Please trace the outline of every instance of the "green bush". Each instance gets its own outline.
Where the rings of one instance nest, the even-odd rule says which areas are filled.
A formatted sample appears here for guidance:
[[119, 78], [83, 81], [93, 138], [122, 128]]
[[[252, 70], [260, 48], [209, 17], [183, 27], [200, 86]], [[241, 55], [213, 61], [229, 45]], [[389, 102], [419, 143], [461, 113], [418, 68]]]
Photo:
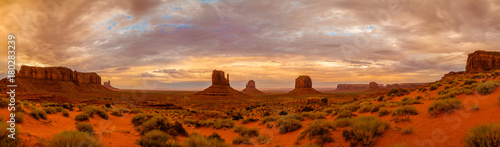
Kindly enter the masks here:
[[455, 98], [447, 98], [449, 99], [445, 99], [437, 100], [430, 104], [428, 108], [428, 112], [433, 115], [436, 115], [443, 112], [453, 112], [454, 109], [458, 109], [462, 108], [462, 104], [459, 99]]
[[107, 113], [106, 109], [100, 108], [101, 109], [96, 109], [95, 112], [97, 115], [106, 120], [110, 117], [109, 116]]
[[242, 125], [238, 125], [233, 128], [233, 131], [239, 133], [240, 136], [247, 136], [251, 137], [256, 136], [260, 133], [259, 132], [258, 128], [248, 128]]
[[198, 123], [196, 127], [211, 127], [216, 129], [227, 128], [233, 128], [234, 126], [234, 121], [233, 121], [230, 119], [212, 119], [210, 120], [206, 120], [198, 121]]
[[369, 146], [373, 145], [375, 141], [377, 136], [381, 135], [389, 126], [389, 123], [378, 118], [373, 116], [361, 116], [359, 117], [354, 119], [350, 127], [350, 131], [343, 132], [343, 135], [346, 140], [353, 140], [350, 142], [355, 144], [360, 143], [365, 146]]
[[51, 140], [48, 141], [49, 146], [58, 147], [100, 147], [102, 146], [99, 141], [95, 138], [94, 138], [87, 133], [75, 131], [64, 131], [62, 132], [54, 135]]
[[55, 107], [54, 107], [57, 112], [61, 112], [65, 109], [63, 107], [59, 106]]
[[281, 134], [283, 134], [294, 131], [302, 127], [302, 125], [300, 121], [296, 119], [285, 118], [281, 118], [276, 122], [276, 126], [278, 127], [280, 135]]
[[88, 121], [89, 119], [89, 115], [85, 113], [83, 113], [76, 115], [75, 118], [76, 121]]
[[161, 147], [165, 146], [172, 147], [181, 147], [181, 145], [174, 141], [172, 139], [168, 134], [162, 131], [158, 130], [153, 130], [147, 133], [138, 140], [137, 140], [136, 144], [137, 144], [143, 147]]
[[323, 112], [303, 112], [300, 114], [304, 117], [307, 117], [313, 120], [318, 119], [325, 119], [328, 114]]
[[99, 108], [95, 106], [88, 106], [84, 108], [83, 109], [83, 113], [86, 113], [88, 116], [93, 118], [93, 116], [97, 111]]
[[340, 111], [342, 112], [338, 113], [338, 115], [336, 119], [345, 118], [351, 118], [353, 115], [351, 111]]
[[500, 82], [494, 81], [486, 81], [488, 82], [480, 83], [481, 84], [477, 85], [476, 90], [479, 94], [486, 95], [493, 93], [498, 86], [500, 86]]
[[260, 120], [260, 124], [266, 124], [268, 122], [273, 122], [277, 120], [278, 118], [279, 120], [279, 117], [273, 116], [264, 116], [266, 117], [262, 117]]
[[29, 113], [30, 115], [31, 116], [36, 119], [37, 119], [37, 120], [41, 118], [42, 119], [47, 119], [47, 113], [43, 110], [37, 108], [35, 109], [34, 109]]
[[473, 85], [471, 84], [476, 83], [478, 82], [474, 79], [467, 79], [464, 81], [464, 85]]
[[376, 103], [372, 109], [371, 108], [371, 113], [378, 112], [381, 107], [386, 107], [386, 103], [377, 103], [377, 105]]
[[391, 110], [388, 108], [380, 108], [379, 112], [379, 116], [384, 116], [389, 114], [390, 112], [391, 114]]
[[436, 84], [432, 84], [430, 87], [431, 92], [432, 91], [438, 89], [439, 85], [438, 87], [438, 83], [434, 83]]
[[285, 116], [282, 116], [283, 118], [288, 119], [295, 119], [301, 121], [305, 120], [304, 119], [304, 117], [303, 116], [298, 114], [292, 113], [293, 114], [289, 114]]
[[255, 122], [260, 120], [256, 118], [246, 118], [242, 120], [242, 123], [245, 124], [251, 122]]
[[56, 108], [52, 107], [44, 107], [43, 110], [44, 111], [48, 114], [53, 114], [57, 113], [57, 112]]
[[405, 97], [407, 99], [401, 99], [403, 100], [399, 103], [402, 105], [408, 105], [419, 104], [423, 103], [421, 101], [416, 99]]
[[69, 113], [68, 110], [64, 109], [62, 112], [62, 115], [66, 117], [69, 117]]
[[76, 123], [76, 125], [75, 126], [78, 131], [87, 133], [91, 135], [94, 133], [93, 125], [90, 123]]
[[136, 129], [139, 133], [144, 134], [152, 130], [160, 130], [165, 132], [170, 135], [175, 136], [181, 135], [182, 136], [188, 136], [186, 131], [183, 127], [181, 123], [177, 122], [177, 121], [173, 124], [168, 121], [168, 119], [162, 116], [156, 116], [146, 121], [140, 125], [136, 127]]
[[485, 123], [487, 124], [480, 124], [475, 127], [469, 131], [465, 138], [465, 141], [468, 146], [475, 147], [496, 147], [500, 146], [500, 127], [498, 124], [494, 123], [495, 124], [489, 123]]
[[410, 91], [402, 88], [393, 88], [395, 89], [391, 89], [386, 95], [391, 97], [398, 96], [402, 96], [410, 93]]
[[371, 105], [367, 104], [369, 105], [363, 105], [359, 108], [358, 112], [360, 113], [371, 112], [374, 107], [375, 106]]
[[315, 120], [309, 123], [309, 126], [304, 131], [300, 133], [299, 137], [297, 138], [297, 142], [303, 139], [307, 136], [309, 136], [309, 140], [316, 139], [316, 143], [321, 144], [329, 142], [333, 142], [333, 138], [331, 138], [331, 129], [335, 129], [335, 127], [334, 123], [328, 121], [323, 119], [317, 119], [319, 120]]
[[158, 114], [149, 113], [147, 114], [143, 113], [139, 113], [137, 114], [131, 119], [131, 123], [135, 125], [133, 126], [137, 126], [140, 125], [144, 122], [154, 117], [154, 116], [158, 116]]
[[122, 113], [124, 110], [124, 108], [113, 108], [111, 111], [111, 115], [118, 116], [120, 117], [124, 115]]
[[191, 133], [188, 138], [185, 139], [184, 142], [183, 146], [190, 147], [229, 147], [230, 145], [218, 139], [214, 138], [208, 138], [204, 136], [197, 133]]
[[209, 136], [208, 135], [208, 139], [214, 139], [224, 142], [225, 140], [221, 138], [222, 137], [218, 134], [214, 132]]
[[413, 115], [417, 115], [418, 113], [418, 112], [415, 106], [405, 105], [406, 106], [401, 106], [396, 108], [396, 109], [392, 111], [392, 116], [399, 116], [408, 114]]
[[7, 136], [11, 134], [10, 130], [7, 130], [7, 128], [10, 128], [9, 124], [8, 124], [4, 121], [0, 121], [0, 146], [3, 147], [12, 147], [21, 146], [22, 140], [20, 136], [18, 135], [20, 134], [19, 127], [15, 126], [16, 131], [14, 135], [14, 139], [7, 137]]
[[238, 145], [241, 144], [247, 144], [251, 145], [252, 143], [250, 142], [250, 138], [247, 136], [238, 136], [236, 137], [232, 140], [232, 144]]
[[352, 118], [342, 118], [334, 120], [333, 125], [335, 128], [340, 127], [347, 127], [351, 125], [353, 120]]

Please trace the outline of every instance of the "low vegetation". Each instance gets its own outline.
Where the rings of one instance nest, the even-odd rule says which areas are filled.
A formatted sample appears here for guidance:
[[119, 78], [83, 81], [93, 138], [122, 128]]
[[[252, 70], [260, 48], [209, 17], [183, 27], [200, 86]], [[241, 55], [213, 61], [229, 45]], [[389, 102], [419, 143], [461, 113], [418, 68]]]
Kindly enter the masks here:
[[75, 116], [75, 120], [80, 122], [83, 121], [88, 121], [89, 119], [89, 115], [85, 113], [80, 113], [82, 114], [79, 114]]
[[315, 143], [318, 144], [322, 144], [330, 142], [333, 142], [334, 140], [331, 136], [331, 129], [335, 129], [335, 127], [334, 123], [323, 119], [319, 119], [309, 123], [309, 126], [305, 129], [307, 130], [302, 131], [297, 139], [297, 142], [303, 139], [308, 136], [309, 140], [315, 139]]
[[480, 124], [470, 130], [469, 131], [465, 138], [465, 141], [468, 146], [475, 147], [495, 147], [500, 146], [500, 126], [496, 123], [489, 123], [485, 124]]
[[449, 99], [445, 99], [437, 100], [430, 104], [428, 108], [428, 112], [433, 115], [436, 115], [443, 112], [447, 112], [448, 113], [453, 112], [453, 110], [462, 108], [462, 104], [459, 99], [455, 98], [447, 98]]
[[75, 131], [64, 131], [62, 132], [54, 135], [51, 140], [48, 141], [49, 146], [59, 147], [68, 146], [72, 146], [78, 147], [76, 146], [83, 147], [101, 147], [104, 145], [101, 145], [99, 141], [95, 138], [91, 136], [87, 133]]
[[500, 86], [500, 82], [496, 81], [489, 81], [485, 82], [478, 84], [476, 88], [476, 92], [477, 92], [482, 95], [486, 95], [490, 94], [494, 92], [496, 88]]
[[47, 119], [47, 113], [43, 110], [36, 108], [32, 110], [29, 114], [29, 115], [38, 120], [39, 119]]
[[407, 105], [406, 106], [402, 106], [398, 107], [394, 110], [393, 110], [391, 114], [392, 116], [396, 116], [407, 115], [407, 114], [412, 115], [417, 115], [418, 113], [418, 112], [415, 106], [411, 106]]
[[[0, 146], [3, 147], [11, 147], [20, 146], [22, 142], [22, 140], [19, 136], [19, 133], [17, 133], [13, 136], [17, 139], [12, 139], [8, 137], [6, 137], [12, 133], [6, 128], [10, 128], [9, 124], [8, 124], [4, 121], [0, 121], [0, 136], [3, 136], [1, 137], [0, 138]], [[16, 128], [16, 130], [17, 132], [19, 128], [18, 127], [14, 127]]]
[[386, 95], [390, 97], [401, 96], [406, 95], [410, 93], [410, 91], [402, 88], [393, 88], [395, 89], [391, 89]]
[[209, 138], [204, 136], [197, 133], [191, 133], [188, 138], [185, 139], [183, 145], [183, 146], [192, 147], [228, 147], [231, 145], [224, 143], [226, 142], [219, 140], [221, 139], [213, 138]]
[[90, 135], [92, 135], [94, 132], [93, 125], [90, 123], [76, 123], [76, 125], [75, 126], [78, 131], [88, 133]]
[[353, 120], [352, 118], [340, 118], [342, 119], [337, 119], [333, 122], [333, 126], [336, 128], [347, 127], [351, 125]]
[[354, 119], [351, 125], [349, 130], [344, 130], [343, 135], [346, 141], [349, 140], [351, 141], [351, 145], [356, 146], [360, 143], [364, 146], [370, 146], [374, 144], [377, 136], [380, 136], [388, 127], [389, 129], [389, 123], [378, 118], [373, 116], [361, 116], [359, 117]]
[[165, 146], [172, 147], [181, 147], [181, 145], [174, 141], [172, 139], [168, 134], [162, 131], [158, 130], [152, 130], [141, 137], [136, 143], [137, 144], [144, 147], [161, 147]]
[[379, 116], [383, 116], [387, 115], [391, 113], [391, 110], [388, 108], [380, 108], [379, 112]]
[[283, 134], [294, 131], [302, 127], [302, 125], [299, 118], [295, 117], [282, 117], [284, 118], [280, 118], [276, 123], [276, 127], [278, 127], [279, 133], [282, 134]]

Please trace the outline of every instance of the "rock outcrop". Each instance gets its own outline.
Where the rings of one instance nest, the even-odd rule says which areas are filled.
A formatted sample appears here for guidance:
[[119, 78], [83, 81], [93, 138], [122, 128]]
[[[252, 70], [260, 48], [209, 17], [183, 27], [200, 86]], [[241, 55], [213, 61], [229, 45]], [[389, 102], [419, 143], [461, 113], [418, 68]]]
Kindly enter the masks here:
[[[94, 73], [85, 73], [74, 71], [68, 68], [64, 67], [41, 67], [25, 66], [21, 66], [21, 69], [15, 75], [16, 83], [13, 83], [18, 85], [16, 90], [20, 92], [27, 93], [45, 93], [49, 92], [60, 93], [74, 93], [83, 92], [110, 91], [101, 84], [101, 78], [98, 74]], [[6, 78], [0, 80], [0, 90], [2, 91], [6, 89], [6, 85], [11, 83], [8, 83]]]
[[368, 85], [368, 89], [378, 89], [379, 88], [379, 84], [378, 84], [375, 82], [370, 82]]
[[103, 86], [111, 90], [119, 90], [119, 89], [112, 86], [111, 85], [109, 79], [108, 81], [103, 83]]
[[287, 94], [291, 94], [294, 95], [311, 94], [317, 94], [322, 93], [312, 88], [312, 81], [310, 77], [306, 75], [300, 75], [295, 81], [295, 89], [294, 89]]
[[95, 73], [85, 73], [74, 71], [68, 68], [64, 67], [37, 67], [25, 66], [21, 66], [21, 70], [19, 72], [16, 76], [19, 77], [24, 77], [32, 79], [49, 80], [67, 81], [71, 81], [75, 83], [76, 84], [101, 84], [101, 77]]
[[265, 94], [264, 93], [257, 89], [256, 90], [255, 81], [253, 80], [252, 80], [248, 81], [248, 82], [245, 89], [242, 90], [242, 93], [251, 95], [253, 94], [257, 95], [261, 94]]
[[473, 53], [469, 54], [467, 59], [466, 72], [469, 73], [478, 73], [487, 71], [500, 69], [500, 52], [488, 51], [478, 50]]
[[196, 98], [245, 98], [249, 97], [249, 96], [238, 91], [230, 87], [229, 80], [229, 75], [228, 73], [227, 78], [223, 75], [225, 75], [223, 71], [214, 70], [212, 74], [212, 85], [202, 91], [195, 93], [194, 96]]
[[338, 84], [337, 87], [336, 91], [362, 91], [368, 89], [369, 85], [370, 84]]

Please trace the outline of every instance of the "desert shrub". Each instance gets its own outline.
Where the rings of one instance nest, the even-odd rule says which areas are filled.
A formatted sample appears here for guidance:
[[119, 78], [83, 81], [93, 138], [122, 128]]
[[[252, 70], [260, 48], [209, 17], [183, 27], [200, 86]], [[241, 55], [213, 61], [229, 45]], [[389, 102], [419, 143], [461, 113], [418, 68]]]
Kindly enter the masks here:
[[334, 120], [333, 125], [335, 127], [347, 127], [351, 125], [352, 123], [352, 118], [342, 118]]
[[377, 99], [378, 102], [380, 102], [384, 100], [385, 96], [379, 96]]
[[15, 126], [16, 132], [13, 137], [16, 139], [12, 139], [8, 137], [7, 136], [11, 134], [10, 130], [6, 129], [11, 127], [4, 121], [0, 121], [0, 146], [5, 147], [12, 147], [21, 146], [22, 140], [20, 136], [19, 135], [19, 127]]
[[340, 107], [335, 108], [335, 115], [336, 115], [340, 112], [344, 111], [348, 111], [353, 112], [360, 108], [359, 103], [358, 101], [358, 103], [356, 102], [352, 103], [346, 104], [340, 106]]
[[469, 131], [465, 138], [465, 141], [468, 146], [475, 147], [495, 147], [500, 146], [500, 127], [498, 124], [494, 123], [488, 123], [484, 124], [480, 124], [473, 128], [469, 130]]
[[493, 93], [498, 86], [500, 86], [500, 82], [494, 81], [486, 81], [488, 82], [480, 83], [478, 86], [477, 84], [476, 91], [479, 93], [483, 95], [487, 95]]
[[391, 114], [391, 110], [388, 108], [380, 108], [379, 112], [379, 116], [384, 116], [389, 114], [390, 112]]
[[175, 147], [181, 147], [181, 145], [171, 140], [173, 139], [166, 133], [159, 130], [152, 130], [141, 137], [136, 143], [137, 144], [144, 147], [160, 147], [164, 146]]
[[386, 107], [386, 103], [379, 103], [375, 104], [371, 110], [371, 113], [378, 112], [381, 107]]
[[211, 120], [206, 120], [198, 121], [198, 124], [197, 122], [196, 127], [211, 127], [216, 129], [227, 128], [232, 128], [234, 126], [234, 122], [230, 119], [209, 119]]
[[124, 111], [124, 108], [113, 108], [111, 111], [111, 115], [117, 116], [121, 117], [119, 116], [123, 116], [122, 112]]
[[100, 108], [101, 109], [96, 109], [95, 113], [102, 118], [106, 120], [110, 117], [109, 116], [107, 113], [106, 109]]
[[139, 113], [137, 114], [131, 119], [131, 123], [135, 125], [133, 126], [137, 126], [150, 119], [155, 116], [157, 116], [157, 114], [149, 113], [147, 114], [143, 113]]
[[247, 136], [238, 136], [236, 137], [232, 140], [232, 144], [238, 145], [241, 144], [247, 144], [251, 145], [252, 143], [250, 142], [250, 138]]
[[97, 110], [101, 108], [99, 108], [95, 106], [87, 106], [83, 108], [83, 113], [86, 113], [88, 116], [93, 118], [93, 116], [97, 111]]
[[43, 107], [42, 110], [46, 112], [48, 114], [53, 114], [57, 113], [57, 112], [56, 108], [52, 107]]
[[56, 112], [60, 112], [64, 110], [64, 108], [60, 106], [56, 106], [58, 107], [54, 107], [56, 111]]
[[102, 146], [99, 141], [95, 138], [94, 138], [87, 133], [75, 131], [64, 131], [62, 132], [54, 135], [51, 140], [48, 141], [49, 146], [60, 147], [66, 146], [77, 147], [100, 147]]
[[303, 108], [302, 107], [302, 112], [307, 112], [314, 111], [314, 108], [310, 107], [311, 106], [307, 106]]
[[238, 125], [233, 128], [233, 131], [239, 133], [240, 136], [248, 136], [250, 137], [257, 136], [259, 132], [258, 128], [248, 128], [242, 125]]
[[334, 129], [335, 128], [334, 123], [328, 121], [323, 119], [317, 119], [319, 120], [315, 120], [309, 123], [309, 126], [304, 131], [300, 133], [299, 137], [297, 138], [297, 142], [303, 139], [307, 136], [309, 137], [309, 140], [316, 139], [316, 143], [321, 144], [334, 141], [332, 140], [334, 139], [330, 137], [331, 131], [330, 133], [330, 129]]
[[473, 79], [467, 79], [464, 81], [464, 85], [472, 85], [473, 83], [477, 83], [477, 81]]
[[8, 107], [9, 103], [10, 105], [10, 100], [6, 98], [0, 98], [0, 108], [4, 108]]
[[218, 139], [212, 138], [208, 138], [204, 136], [197, 133], [191, 133], [188, 138], [185, 139], [184, 142], [183, 146], [192, 147], [229, 147], [230, 145], [225, 143], [222, 141]]
[[264, 124], [268, 122], [273, 122], [277, 120], [279, 118], [275, 116], [264, 116], [266, 117], [262, 117], [260, 120], [260, 124]]
[[74, 109], [74, 105], [68, 103], [64, 103], [63, 105], [62, 103], [62, 107], [65, 109], [69, 109], [67, 110], [73, 111]]
[[374, 144], [376, 137], [380, 135], [389, 127], [389, 123], [378, 118], [373, 116], [361, 116], [359, 117], [354, 119], [350, 127], [350, 130], [342, 133], [346, 140], [353, 140], [350, 142], [355, 144], [360, 143], [365, 146], [370, 146]]
[[433, 115], [435, 115], [442, 112], [453, 112], [454, 109], [458, 109], [462, 108], [462, 104], [459, 99], [455, 98], [447, 98], [449, 99], [445, 99], [437, 100], [430, 104], [428, 108], [428, 112]]
[[358, 112], [360, 113], [371, 112], [371, 110], [372, 110], [374, 106], [372, 105], [363, 105], [359, 108]]
[[278, 115], [287, 115], [289, 114], [285, 111], [284, 110], [280, 111]]
[[302, 127], [302, 125], [300, 121], [296, 119], [284, 118], [280, 118], [276, 123], [276, 127], [278, 127], [280, 135], [281, 134], [283, 134], [294, 131]]
[[77, 115], [76, 114], [75, 119], [77, 121], [88, 121], [89, 119], [89, 115], [85, 113], [81, 113]]
[[402, 88], [393, 88], [395, 89], [391, 89], [386, 95], [391, 97], [398, 96], [402, 96], [410, 93], [410, 91]]
[[407, 99], [401, 99], [403, 100], [399, 103], [402, 105], [408, 105], [419, 104], [423, 103], [421, 101], [416, 99], [405, 97]]
[[328, 103], [328, 98], [323, 98], [320, 100], [324, 103]]
[[42, 118], [40, 119], [47, 119], [47, 113], [43, 110], [36, 108], [37, 109], [33, 109], [29, 114], [29, 115], [38, 120], [38, 119]]
[[417, 115], [418, 113], [418, 112], [415, 106], [411, 106], [407, 105], [406, 106], [402, 106], [398, 107], [394, 110], [392, 112], [392, 116], [399, 116], [408, 114], [413, 115]]
[[23, 123], [24, 121], [24, 117], [25, 113], [23, 112], [15, 112], [14, 115], [15, 115], [14, 119], [15, 117], [15, 122], [18, 123]]
[[91, 135], [94, 133], [93, 125], [90, 123], [76, 123], [76, 125], [75, 126], [78, 131], [87, 133]]
[[260, 120], [256, 118], [245, 118], [247, 119], [243, 119], [242, 122], [244, 124], [251, 122], [255, 122]]
[[304, 119], [304, 117], [303, 116], [298, 114], [292, 113], [293, 114], [289, 114], [285, 116], [282, 116], [283, 118], [288, 119], [295, 119], [301, 121], [305, 120]]
[[307, 117], [314, 120], [317, 119], [325, 119], [327, 115], [327, 113], [321, 112], [304, 112], [300, 114], [304, 117]]
[[239, 113], [235, 114], [232, 115], [232, 120], [237, 121], [241, 119], [244, 119], [244, 117]]
[[139, 108], [133, 108], [135, 109], [130, 109], [132, 110], [128, 113], [140, 114], [138, 113], [143, 113], [143, 110]]
[[353, 115], [351, 111], [341, 111], [340, 113], [339, 111], [337, 118], [335, 119], [346, 118], [351, 118]]
[[263, 144], [270, 142], [271, 140], [269, 136], [270, 135], [264, 134], [259, 134], [255, 140], [258, 142], [256, 143]]
[[401, 133], [404, 135], [405, 134], [412, 134], [413, 132], [413, 128], [410, 124], [408, 127], [401, 129]]
[[68, 110], [64, 109], [62, 112], [62, 115], [66, 117], [69, 117], [69, 113]]
[[187, 136], [187, 133], [181, 124], [178, 122], [177, 121], [173, 124], [168, 121], [168, 119], [162, 116], [155, 116], [136, 127], [136, 129], [139, 133], [144, 134], [152, 130], [160, 130], [165, 132], [170, 135], [175, 136], [181, 135], [182, 136]]
[[209, 136], [208, 135], [208, 139], [214, 139], [224, 142], [225, 140], [221, 138], [222, 137], [218, 134], [214, 132]]
[[439, 85], [438, 87], [438, 83], [434, 83], [436, 84], [432, 84], [430, 87], [431, 92], [432, 91], [438, 89]]

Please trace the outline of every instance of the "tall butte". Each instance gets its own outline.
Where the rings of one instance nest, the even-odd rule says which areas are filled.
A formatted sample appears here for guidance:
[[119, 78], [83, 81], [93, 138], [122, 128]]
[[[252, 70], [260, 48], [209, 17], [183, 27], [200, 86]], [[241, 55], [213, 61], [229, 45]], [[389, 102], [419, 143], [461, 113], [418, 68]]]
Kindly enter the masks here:
[[322, 92], [319, 92], [313, 88], [312, 87], [312, 81], [310, 77], [306, 75], [300, 75], [295, 81], [295, 89], [289, 92], [288, 94], [296, 95], [309, 94], [318, 94]]
[[248, 82], [245, 89], [242, 90], [242, 93], [246, 94], [250, 94], [250, 95], [254, 94], [255, 95], [264, 94], [264, 93], [257, 89], [256, 90], [255, 81], [253, 80], [252, 80], [248, 81]]
[[500, 52], [479, 50], [468, 55], [466, 69], [466, 73], [477, 73], [484, 72], [492, 70], [496, 70], [500, 69]]
[[224, 71], [222, 71], [214, 70], [212, 74], [212, 85], [202, 91], [195, 93], [195, 97], [212, 98], [236, 98], [249, 97], [249, 96], [238, 91], [230, 87], [229, 78], [229, 74], [227, 74], [227, 78], [226, 79]]

